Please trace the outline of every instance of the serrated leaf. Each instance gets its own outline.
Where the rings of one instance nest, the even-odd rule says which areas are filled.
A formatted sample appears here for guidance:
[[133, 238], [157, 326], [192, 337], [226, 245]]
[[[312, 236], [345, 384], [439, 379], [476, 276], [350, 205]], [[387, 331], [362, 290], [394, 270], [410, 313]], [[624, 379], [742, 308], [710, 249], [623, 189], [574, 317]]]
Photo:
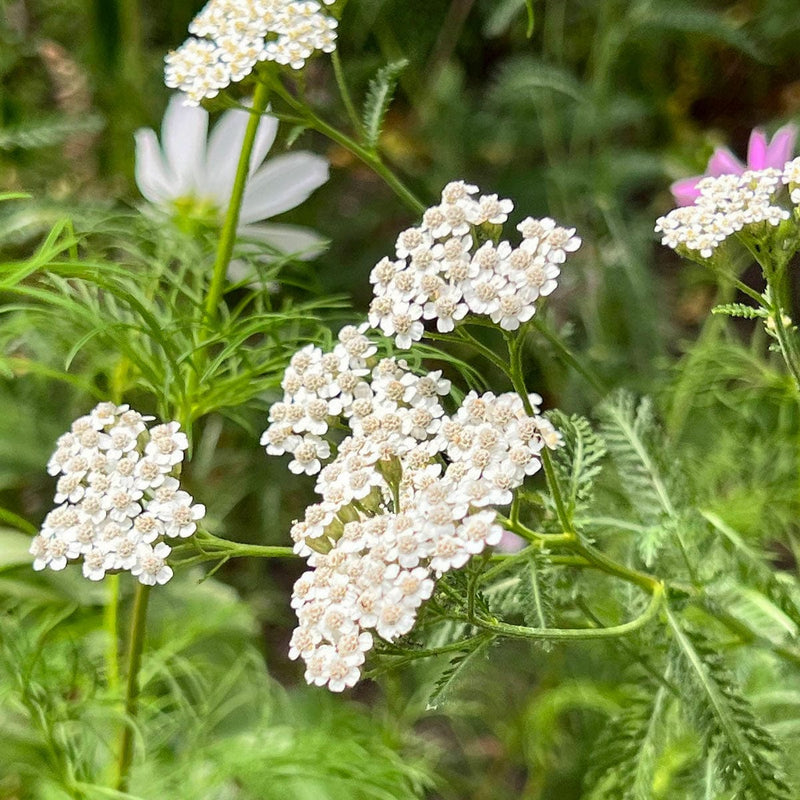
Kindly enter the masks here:
[[740, 303], [729, 303], [716, 306], [711, 309], [713, 314], [723, 314], [728, 316], [752, 319], [757, 318], [765, 318], [769, 316], [769, 312], [765, 309], [750, 306]]
[[103, 119], [97, 115], [84, 115], [79, 118], [49, 117], [38, 120], [30, 121], [22, 125], [0, 129], [0, 150], [23, 149], [34, 149], [56, 145], [75, 134], [88, 134], [95, 133], [103, 127]]
[[381, 68], [374, 77], [370, 80], [362, 114], [364, 129], [364, 145], [370, 149], [375, 149], [378, 143], [387, 111], [391, 103], [399, 77], [408, 64], [408, 59], [401, 59], [390, 63]]
[[450, 664], [437, 681], [427, 703], [427, 710], [437, 709], [448, 700], [470, 673], [485, 657], [491, 645], [492, 639], [487, 639], [481, 642], [473, 649], [452, 659]]
[[497, 79], [493, 94], [499, 102], [517, 104], [521, 99], [525, 100], [542, 92], [551, 92], [581, 103], [586, 101], [584, 88], [570, 72], [555, 66], [530, 57], [521, 57], [512, 59], [505, 63]]
[[579, 505], [587, 503], [591, 500], [593, 484], [602, 467], [601, 462], [607, 451], [604, 440], [594, 431], [586, 418], [579, 415], [568, 416], [560, 412], [553, 412], [547, 415], [550, 420], [562, 434], [563, 444], [554, 454], [553, 460], [566, 505], [568, 515], [572, 519]]
[[734, 790], [735, 796], [760, 800], [788, 800], [796, 796], [785, 781], [782, 771], [774, 760], [774, 755], [780, 751], [778, 744], [756, 718], [751, 706], [727, 669], [717, 648], [697, 633], [686, 630], [668, 605], [664, 610], [677, 647], [679, 663], [688, 680], [687, 687], [693, 688], [692, 697], [684, 700], [686, 708], [705, 740], [707, 752], [712, 752], [719, 765], [720, 776], [727, 788]]

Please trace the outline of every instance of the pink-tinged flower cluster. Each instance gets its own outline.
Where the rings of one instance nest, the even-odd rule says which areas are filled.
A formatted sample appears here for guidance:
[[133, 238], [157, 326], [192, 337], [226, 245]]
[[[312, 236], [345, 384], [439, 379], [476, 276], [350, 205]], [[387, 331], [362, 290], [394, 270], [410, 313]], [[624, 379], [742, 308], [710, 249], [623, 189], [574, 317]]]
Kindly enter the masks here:
[[[500, 542], [503, 532], [494, 507], [511, 503], [513, 490], [541, 467], [541, 448], [559, 446], [560, 436], [536, 410], [541, 397], [530, 396], [536, 415], [528, 416], [517, 394], [468, 394], [454, 414], [448, 416], [442, 402], [451, 386], [439, 371], [417, 376], [402, 359], [376, 357], [376, 349], [358, 328], [346, 327], [331, 353], [311, 346], [297, 353], [285, 375], [283, 400], [271, 407], [269, 427], [261, 440], [270, 454], [291, 453], [290, 470], [318, 475], [316, 490], [320, 497], [291, 528], [295, 551], [308, 559], [310, 569], [296, 582], [292, 603], [300, 621], [291, 641], [290, 657], [305, 660], [307, 681], [339, 692], [357, 682], [375, 633], [389, 642], [411, 631], [422, 603], [431, 596], [438, 577], [462, 566], [474, 555]], [[345, 423], [350, 432], [337, 446], [326, 437], [334, 423]]]
[[[424, 212], [422, 225], [403, 231], [396, 240], [396, 259], [383, 258], [373, 269], [370, 278], [375, 290], [369, 313], [369, 325], [393, 337], [399, 348], [406, 349], [423, 337], [425, 321], [435, 322], [437, 332], [449, 332], [468, 314], [486, 316], [505, 330], [515, 330], [534, 315], [539, 298], [549, 295], [556, 288], [561, 266], [569, 254], [577, 250], [581, 243], [573, 228], [559, 227], [554, 220], [526, 218], [517, 227], [523, 238], [516, 248], [506, 241], [495, 241], [487, 227], [503, 225], [513, 209], [513, 201], [492, 195], [477, 195], [477, 187], [458, 181], [447, 185], [442, 192], [441, 203]], [[479, 236], [481, 227], [486, 236]]]
[[69, 561], [82, 559], [84, 576], [93, 581], [101, 580], [108, 571], [130, 571], [143, 585], [165, 584], [174, 574], [166, 561], [171, 549], [163, 538], [187, 538], [195, 532], [198, 522], [205, 514], [205, 506], [194, 503], [192, 496], [180, 488], [178, 475], [189, 441], [176, 422], [147, 427], [151, 420], [124, 404], [100, 403], [93, 411], [75, 421], [70, 431], [59, 438], [56, 449], [48, 464], [49, 475], [59, 476], [55, 496], [57, 507], [48, 514], [30, 549], [34, 569], [63, 570]]
[[[166, 57], [165, 85], [185, 92], [187, 104], [197, 105], [204, 99], [214, 97], [231, 83], [240, 81], [250, 74], [259, 62], [271, 61], [300, 70], [315, 51], [331, 52], [335, 49], [337, 20], [322, 12], [322, 6], [313, 0], [210, 0], [190, 24], [189, 32], [194, 35]], [[325, 5], [330, 5], [336, 0], [323, 0]]]
[[[790, 218], [792, 212], [785, 201], [800, 205], [800, 159], [795, 159], [779, 169], [770, 168], [701, 179], [697, 186], [699, 194], [693, 205], [678, 207], [656, 221], [655, 231], [662, 234], [662, 244], [677, 250], [706, 259], [712, 257], [716, 248], [728, 238], [743, 231], [758, 235]], [[785, 197], [784, 185], [788, 188], [789, 198]]]
[[746, 164], [742, 163], [728, 148], [717, 148], [709, 161], [704, 175], [686, 178], [672, 184], [671, 190], [678, 206], [689, 206], [695, 203], [701, 196], [700, 182], [706, 177], [719, 177], [725, 175], [742, 175], [746, 172], [759, 171], [771, 169], [783, 170], [785, 165], [792, 157], [798, 130], [795, 125], [788, 124], [777, 131], [769, 142], [764, 131], [758, 128], [753, 130], [750, 137]]

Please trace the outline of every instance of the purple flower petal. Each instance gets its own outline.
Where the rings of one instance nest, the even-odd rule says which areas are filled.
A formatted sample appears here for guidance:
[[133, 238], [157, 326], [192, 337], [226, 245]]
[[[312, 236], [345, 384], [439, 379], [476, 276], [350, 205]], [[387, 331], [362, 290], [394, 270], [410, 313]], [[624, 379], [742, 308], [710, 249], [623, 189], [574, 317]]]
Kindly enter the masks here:
[[678, 206], [686, 206], [693, 205], [696, 199], [700, 196], [700, 192], [697, 186], [703, 176], [694, 176], [671, 183], [670, 190]]
[[776, 131], [766, 151], [765, 166], [778, 169], [782, 169], [786, 163], [792, 159], [798, 128], [793, 124], [787, 124]]
[[728, 174], [742, 174], [745, 170], [745, 165], [727, 148], [717, 148], [709, 161], [706, 171], [706, 175], [717, 177]]
[[766, 135], [762, 129], [756, 128], [751, 133], [748, 146], [747, 163], [747, 167], [752, 170], [761, 170], [767, 167], [767, 155], [768, 151]]

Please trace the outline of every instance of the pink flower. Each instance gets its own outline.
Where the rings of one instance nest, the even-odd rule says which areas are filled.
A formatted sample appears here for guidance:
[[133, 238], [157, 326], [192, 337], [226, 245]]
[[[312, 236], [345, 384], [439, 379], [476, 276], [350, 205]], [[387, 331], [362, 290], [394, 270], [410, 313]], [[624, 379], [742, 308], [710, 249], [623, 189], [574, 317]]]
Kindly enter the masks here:
[[700, 193], [696, 186], [702, 178], [707, 176], [716, 177], [727, 174], [741, 174], [746, 170], [760, 170], [768, 168], [782, 169], [787, 161], [791, 160], [798, 131], [797, 125], [787, 124], [776, 132], [769, 143], [763, 129], [755, 128], [750, 135], [746, 164], [743, 164], [728, 148], [717, 148], [709, 161], [704, 175], [682, 179], [672, 184], [670, 188], [675, 200], [679, 206], [693, 205]]

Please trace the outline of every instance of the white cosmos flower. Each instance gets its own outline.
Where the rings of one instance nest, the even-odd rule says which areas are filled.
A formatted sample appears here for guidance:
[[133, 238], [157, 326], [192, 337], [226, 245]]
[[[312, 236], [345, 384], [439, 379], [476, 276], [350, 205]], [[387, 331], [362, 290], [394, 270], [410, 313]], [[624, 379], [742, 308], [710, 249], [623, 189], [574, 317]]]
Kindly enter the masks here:
[[[174, 213], [183, 211], [221, 222], [229, 203], [249, 113], [241, 110], [227, 110], [209, 133], [209, 114], [203, 108], [183, 105], [183, 95], [175, 94], [170, 100], [162, 122], [161, 143], [153, 129], [141, 128], [136, 133], [135, 177], [138, 188], [147, 200]], [[325, 240], [315, 232], [300, 226], [280, 224], [262, 224], [265, 220], [294, 208], [308, 198], [310, 194], [329, 179], [328, 162], [324, 157], [304, 151], [285, 153], [264, 161], [276, 137], [279, 120], [264, 114], [259, 123], [250, 160], [249, 173], [241, 209], [238, 230], [240, 237], [259, 241], [281, 252], [305, 259], [319, 255]]]

